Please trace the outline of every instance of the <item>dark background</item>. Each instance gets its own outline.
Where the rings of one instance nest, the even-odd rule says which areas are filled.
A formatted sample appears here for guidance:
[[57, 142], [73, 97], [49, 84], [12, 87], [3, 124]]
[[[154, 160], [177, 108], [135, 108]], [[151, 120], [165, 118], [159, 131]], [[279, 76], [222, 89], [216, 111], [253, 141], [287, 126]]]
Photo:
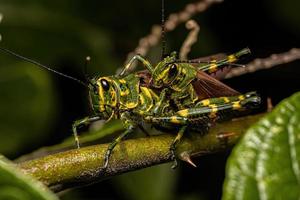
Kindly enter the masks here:
[[[47, 1], [29, 0], [0, 0], [0, 12], [4, 16], [0, 24], [1, 46], [15, 51], [25, 56], [39, 61], [67, 74], [83, 79], [84, 56], [91, 55], [92, 61], [88, 68], [90, 76], [113, 74], [124, 62], [128, 53], [136, 47], [140, 38], [148, 34], [152, 25], [160, 23], [160, 1], [114, 0], [109, 1], [83, 0]], [[71, 135], [71, 124], [75, 120], [90, 114], [85, 88], [73, 82], [6, 55], [0, 53], [0, 152], [12, 159], [43, 146], [56, 144]], [[233, 52], [248, 46], [253, 54], [243, 62], [257, 58], [266, 57], [274, 53], [284, 52], [300, 45], [300, 2], [296, 0], [243, 0], [227, 0], [224, 2], [213, 6], [203, 13], [197, 14], [194, 18], [201, 26], [198, 43], [193, 46], [190, 57], [195, 58], [221, 52]], [[167, 166], [157, 167], [115, 178], [90, 186], [63, 193], [61, 199], [112, 199], [192, 199], [220, 199], [221, 195], [226, 160], [230, 151], [194, 159], [199, 168], [195, 169], [183, 163], [177, 170], [173, 171]], [[256, 90], [264, 99], [271, 97], [274, 104], [300, 90], [300, 60], [277, 67], [224, 81], [229, 85], [242, 92]], [[168, 51], [179, 50], [188, 32], [183, 24], [167, 35], [167, 47]], [[181, 11], [189, 1], [166, 1], [166, 17], [169, 13]], [[152, 48], [149, 54], [153, 63], [159, 61], [160, 47]]]

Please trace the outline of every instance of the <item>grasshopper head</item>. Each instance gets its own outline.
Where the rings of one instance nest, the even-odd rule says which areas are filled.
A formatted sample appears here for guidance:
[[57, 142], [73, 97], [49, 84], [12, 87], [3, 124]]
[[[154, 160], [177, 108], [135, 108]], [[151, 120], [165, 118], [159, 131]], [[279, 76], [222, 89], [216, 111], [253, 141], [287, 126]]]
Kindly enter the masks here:
[[90, 101], [93, 109], [101, 118], [106, 119], [110, 117], [112, 115], [113, 111], [117, 104], [117, 101], [115, 88], [110, 77], [102, 77], [98, 78], [90, 79], [89, 90]]
[[168, 86], [175, 78], [178, 73], [178, 65], [175, 63], [176, 59], [176, 55], [177, 54], [173, 53], [169, 56], [165, 57], [162, 61], [158, 63], [153, 72], [152, 77], [154, 87], [160, 88], [164, 86]]

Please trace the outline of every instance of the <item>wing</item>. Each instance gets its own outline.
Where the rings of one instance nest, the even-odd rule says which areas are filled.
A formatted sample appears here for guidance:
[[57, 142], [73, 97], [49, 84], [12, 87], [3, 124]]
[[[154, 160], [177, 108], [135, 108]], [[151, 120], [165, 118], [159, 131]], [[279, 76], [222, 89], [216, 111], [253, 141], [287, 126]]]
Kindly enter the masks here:
[[198, 71], [197, 74], [197, 78], [196, 80], [192, 82], [192, 84], [200, 100], [201, 99], [212, 98], [216, 97], [235, 96], [240, 94], [240, 93], [221, 82], [207, 74], [201, 71]]
[[[192, 82], [192, 84], [200, 100], [201, 99], [229, 96], [235, 96], [240, 94], [240, 93], [233, 89], [216, 79], [212, 76], [205, 73], [206, 72], [198, 71], [196, 80]], [[160, 91], [160, 89], [154, 88], [150, 85], [152, 85], [151, 80], [151, 75], [149, 71], [147, 70], [143, 70], [136, 73], [139, 77], [141, 86], [147, 87]]]
[[143, 71], [139, 71], [138, 70], [137, 75], [140, 79], [140, 85], [146, 87], [151, 87], [151, 75], [149, 71], [147, 70], [141, 70]]

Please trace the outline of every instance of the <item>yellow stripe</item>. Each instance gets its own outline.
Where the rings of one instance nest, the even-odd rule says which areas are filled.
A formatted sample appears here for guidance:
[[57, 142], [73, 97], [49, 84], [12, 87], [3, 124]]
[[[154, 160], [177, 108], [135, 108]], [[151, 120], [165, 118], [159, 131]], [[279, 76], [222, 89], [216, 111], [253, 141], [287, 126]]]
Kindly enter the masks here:
[[159, 80], [169, 77], [167, 76], [169, 69], [170, 68], [168, 68], [164, 70], [157, 76], [158, 81]]
[[140, 96], [141, 104], [144, 104], [145, 103], [145, 99], [143, 95], [138, 95]]
[[112, 90], [111, 93], [111, 106], [115, 107], [117, 103], [116, 95], [115, 91]]
[[[103, 106], [105, 102], [103, 101], [105, 101], [104, 96], [103, 89], [101, 85], [101, 80], [103, 79], [98, 79], [97, 83], [99, 91], [98, 90], [99, 94], [99, 98], [100, 96], [99, 101], [99, 105], [101, 106], [102, 105]], [[103, 108], [102, 112], [104, 110]]]
[[210, 112], [216, 113], [218, 110], [217, 106], [215, 104], [211, 104], [209, 107], [213, 110]]
[[180, 121], [176, 118], [178, 117], [174, 116], [173, 117], [172, 116], [170, 120], [172, 123], [179, 124], [180, 124]]
[[225, 103], [229, 103], [231, 101], [226, 97], [223, 98], [223, 99]]
[[125, 96], [129, 94], [130, 93], [128, 89], [124, 90], [126, 91], [120, 91], [120, 95], [123, 96]]
[[215, 63], [211, 63], [213, 64], [210, 64], [209, 68], [209, 72], [212, 73], [216, 71], [217, 71], [217, 65]]
[[122, 79], [120, 79], [119, 82], [123, 84], [126, 84], [126, 80]]
[[241, 107], [240, 102], [238, 101], [235, 102], [234, 101], [232, 105], [233, 109], [240, 109]]
[[228, 62], [231, 63], [235, 62], [237, 59], [235, 55], [229, 55], [228, 58]]
[[145, 87], [142, 87], [140, 88], [142, 92], [143, 93], [150, 99], [152, 99], [152, 97], [149, 89]]
[[131, 102], [129, 103], [127, 103], [125, 104], [127, 108], [132, 108], [136, 107], [137, 103]]
[[151, 95], [155, 101], [159, 100], [159, 98], [157, 94], [155, 93], [153, 93], [155, 92], [149, 89]]
[[245, 96], [244, 95], [240, 95], [238, 98], [240, 99], [238, 100], [244, 100], [245, 98]]
[[102, 104], [101, 103], [99, 108], [101, 112], [105, 111], [104, 105]]
[[202, 100], [201, 103], [204, 105], [202, 106], [206, 106], [210, 105], [210, 100], [208, 99], [204, 99], [206, 100]]
[[183, 109], [185, 110], [181, 110], [176, 113], [183, 117], [187, 117], [188, 113], [189, 115], [188, 109]]
[[211, 113], [209, 115], [210, 118], [214, 118], [218, 115], [215, 114], [218, 112], [218, 109], [216, 105], [215, 104], [212, 104], [208, 106], [211, 108]]

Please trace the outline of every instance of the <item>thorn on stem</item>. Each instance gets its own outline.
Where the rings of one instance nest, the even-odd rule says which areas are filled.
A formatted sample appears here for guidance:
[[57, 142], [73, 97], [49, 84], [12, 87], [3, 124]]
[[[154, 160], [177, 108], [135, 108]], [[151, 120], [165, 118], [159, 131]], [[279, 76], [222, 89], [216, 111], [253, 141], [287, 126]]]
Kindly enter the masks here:
[[272, 100], [269, 96], [267, 99], [267, 112], [271, 112], [272, 111], [274, 106], [273, 105]]
[[218, 134], [217, 137], [217, 138], [221, 140], [230, 138], [231, 137], [235, 135], [237, 135], [233, 132], [222, 132]]
[[179, 158], [183, 161], [187, 162], [188, 163], [194, 167], [196, 168], [197, 166], [191, 159], [190, 154], [189, 156], [188, 152], [184, 151], [186, 152], [182, 152], [179, 156]]

